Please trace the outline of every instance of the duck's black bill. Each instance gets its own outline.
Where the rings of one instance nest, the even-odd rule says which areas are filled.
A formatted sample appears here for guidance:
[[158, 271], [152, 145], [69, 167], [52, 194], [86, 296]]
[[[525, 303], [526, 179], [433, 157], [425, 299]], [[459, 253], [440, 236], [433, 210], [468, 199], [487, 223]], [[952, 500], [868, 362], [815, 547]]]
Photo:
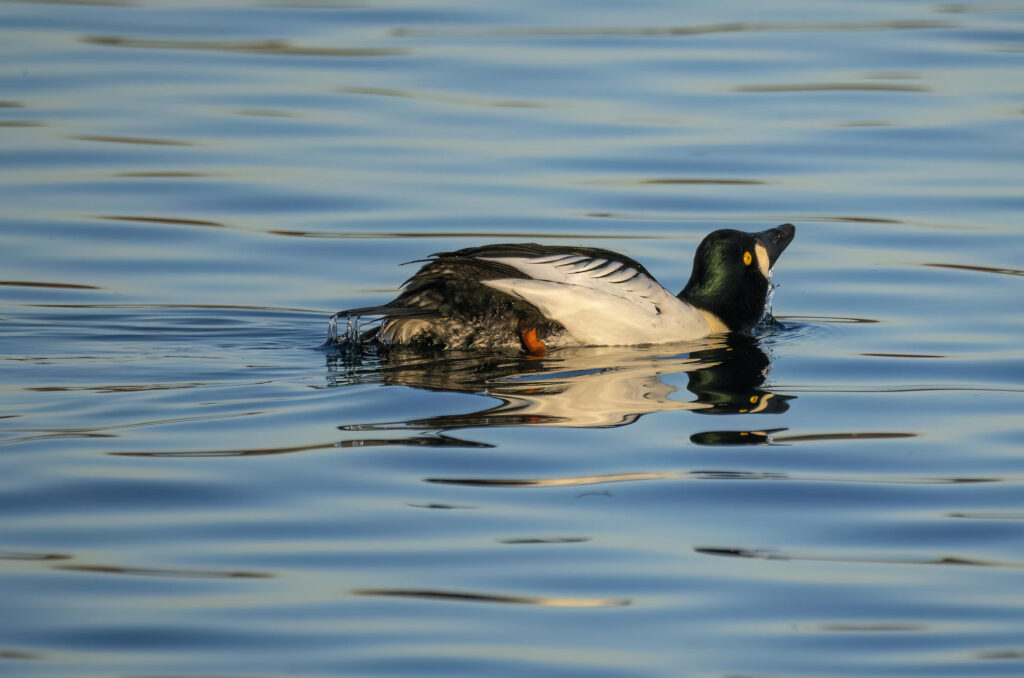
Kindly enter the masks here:
[[766, 249], [769, 259], [769, 269], [773, 266], [778, 258], [794, 238], [795, 234], [795, 226], [791, 224], [785, 224], [778, 227], [773, 228], [754, 234], [754, 238]]

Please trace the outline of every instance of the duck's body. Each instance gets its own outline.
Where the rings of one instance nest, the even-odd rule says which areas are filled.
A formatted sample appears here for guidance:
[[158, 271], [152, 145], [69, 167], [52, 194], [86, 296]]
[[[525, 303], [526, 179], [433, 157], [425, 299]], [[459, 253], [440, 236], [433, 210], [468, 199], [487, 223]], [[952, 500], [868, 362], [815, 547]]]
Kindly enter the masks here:
[[706, 237], [698, 248], [690, 281], [678, 296], [667, 291], [638, 261], [605, 249], [523, 244], [496, 244], [436, 254], [406, 283], [398, 297], [385, 305], [341, 311], [335, 317], [377, 316], [382, 322], [362, 336], [363, 341], [449, 350], [523, 350], [541, 356], [549, 347], [653, 344], [693, 340], [721, 332], [747, 332], [762, 318], [772, 265], [792, 239], [796, 228], [788, 224], [759, 233], [719, 230]]

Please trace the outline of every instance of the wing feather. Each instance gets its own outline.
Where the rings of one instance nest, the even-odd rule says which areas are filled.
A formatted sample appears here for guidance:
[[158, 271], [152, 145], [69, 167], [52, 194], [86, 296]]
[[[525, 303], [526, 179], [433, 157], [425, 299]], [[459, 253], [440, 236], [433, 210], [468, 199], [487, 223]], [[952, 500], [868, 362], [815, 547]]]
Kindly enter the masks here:
[[708, 323], [699, 311], [678, 299], [644, 271], [640, 271], [623, 261], [578, 255], [572, 259], [573, 267], [565, 267], [570, 260], [551, 262], [549, 257], [487, 257], [493, 261], [521, 271], [524, 277], [498, 278], [482, 282], [487, 286], [524, 300], [537, 307], [545, 316], [562, 324], [570, 334], [583, 343], [608, 345], [650, 343], [697, 338], [708, 335]]
[[570, 273], [584, 273], [607, 263], [606, 259], [597, 258], [599, 259], [586, 259], [583, 261], [579, 262], [567, 271]]
[[497, 336], [506, 331], [513, 338], [515, 328], [524, 322], [533, 323], [550, 333], [565, 330], [566, 342], [593, 345], [649, 344], [705, 337], [712, 329], [700, 311], [670, 293], [638, 262], [626, 256], [599, 248], [571, 248], [525, 243], [488, 245], [435, 254], [404, 284], [398, 297], [385, 305], [350, 310], [336, 315], [377, 316], [383, 320], [379, 334], [383, 340], [397, 343], [410, 342], [429, 336], [446, 345], [458, 340], [448, 336], [458, 327]]

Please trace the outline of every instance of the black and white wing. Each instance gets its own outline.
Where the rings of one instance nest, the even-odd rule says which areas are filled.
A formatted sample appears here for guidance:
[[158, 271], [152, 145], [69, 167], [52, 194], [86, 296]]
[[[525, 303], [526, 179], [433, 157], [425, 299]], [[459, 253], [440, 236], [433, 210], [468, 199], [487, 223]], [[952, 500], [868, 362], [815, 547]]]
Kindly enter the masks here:
[[624, 345], [689, 340], [707, 336], [713, 329], [700, 311], [682, 301], [663, 287], [640, 265], [628, 258], [602, 250], [564, 250], [536, 255], [505, 255], [482, 253], [482, 258], [513, 268], [521, 273], [523, 277], [501, 277], [483, 281], [484, 285], [529, 302], [549, 318], [562, 324], [568, 333], [584, 345]]
[[[478, 334], [484, 326], [499, 334], [506, 325], [510, 338], [523, 321], [565, 331], [560, 341], [582, 345], [628, 345], [693, 340], [717, 331], [714, 321], [661, 286], [640, 263], [620, 254], [598, 248], [571, 248], [518, 243], [489, 245], [433, 255], [404, 285], [398, 297], [385, 305], [346, 310], [335, 317], [375, 316], [382, 321], [379, 338], [386, 343], [405, 343], [422, 334], [451, 334], [464, 325]], [[456, 338], [444, 336], [445, 344], [456, 345]]]

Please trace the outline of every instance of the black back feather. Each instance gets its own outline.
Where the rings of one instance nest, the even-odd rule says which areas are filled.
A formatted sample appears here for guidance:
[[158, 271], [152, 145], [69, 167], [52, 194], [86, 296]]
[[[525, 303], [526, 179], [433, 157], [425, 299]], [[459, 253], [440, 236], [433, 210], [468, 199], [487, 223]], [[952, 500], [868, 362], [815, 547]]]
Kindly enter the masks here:
[[417, 272], [403, 283], [400, 293], [394, 300], [382, 305], [357, 308], [339, 312], [336, 316], [380, 316], [386, 318], [414, 318], [443, 317], [464, 320], [477, 320], [485, 317], [511, 314], [534, 326], [546, 322], [541, 313], [532, 304], [486, 286], [481, 282], [501, 278], [524, 278], [528, 277], [515, 267], [490, 259], [499, 258], [535, 258], [560, 255], [585, 257], [620, 262], [650, 277], [649, 273], [639, 262], [618, 253], [599, 248], [553, 246], [534, 243], [503, 243], [466, 248], [455, 251], [431, 254], [429, 259], [407, 263], [425, 262]]

